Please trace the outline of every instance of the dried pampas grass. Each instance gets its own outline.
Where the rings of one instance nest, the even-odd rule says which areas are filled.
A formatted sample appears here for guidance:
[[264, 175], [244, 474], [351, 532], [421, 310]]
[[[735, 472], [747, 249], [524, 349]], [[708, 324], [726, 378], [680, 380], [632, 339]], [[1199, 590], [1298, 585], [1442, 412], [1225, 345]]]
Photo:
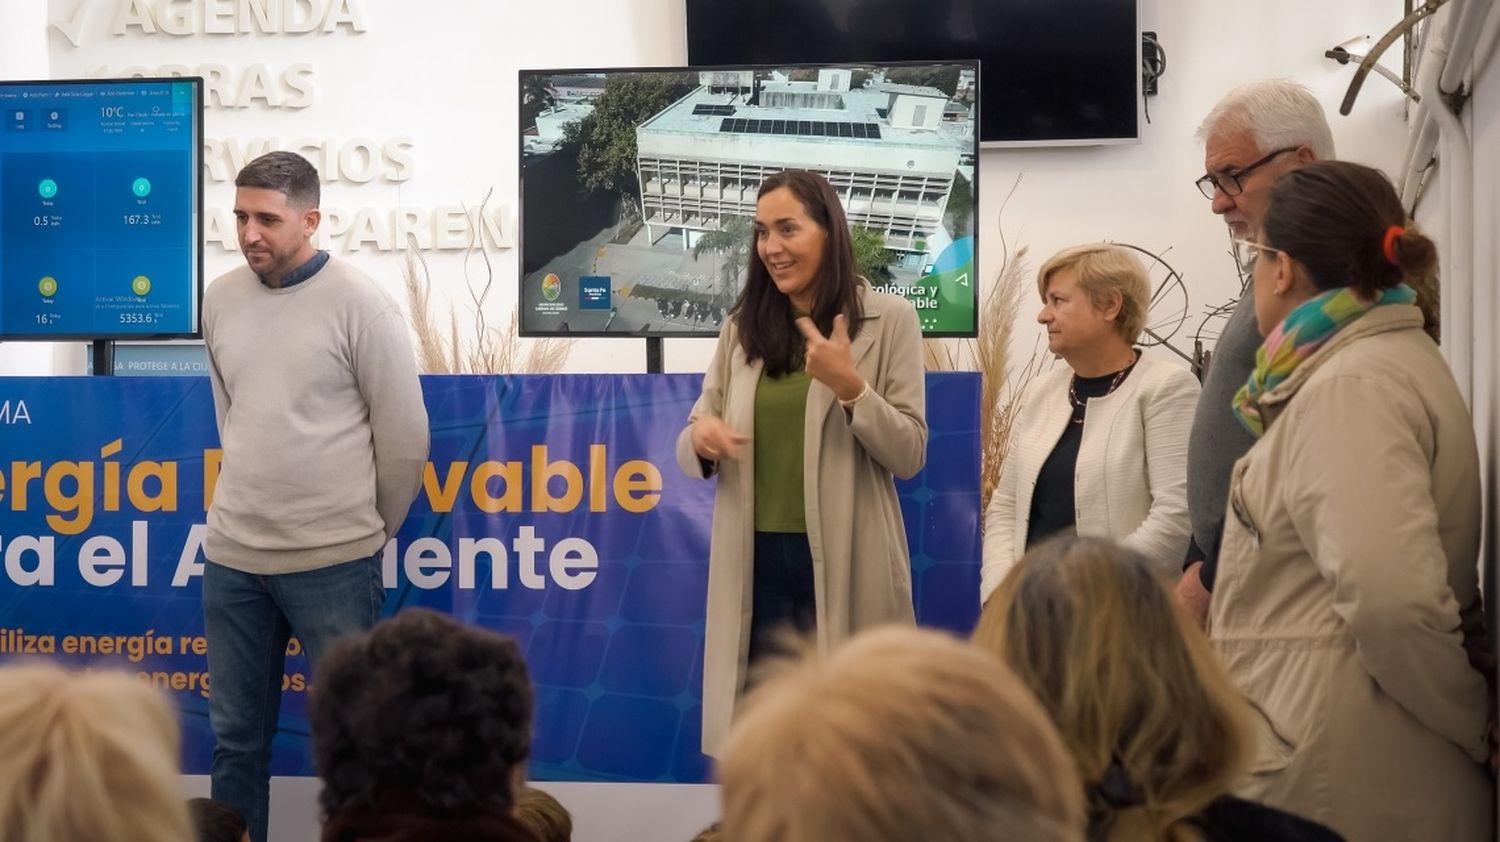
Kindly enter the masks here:
[[[409, 317], [416, 339], [419, 365], [424, 373], [449, 374], [522, 373], [540, 374], [560, 372], [572, 350], [573, 340], [553, 337], [523, 340], [518, 335], [519, 322], [518, 311], [512, 311], [507, 328], [503, 331], [489, 326], [484, 307], [494, 282], [493, 269], [488, 252], [479, 239], [479, 229], [473, 227], [464, 257], [464, 280], [470, 296], [473, 319], [473, 336], [467, 343], [461, 332], [457, 308], [450, 304], [446, 336], [438, 326], [438, 315], [432, 303], [430, 268], [410, 237], [403, 272]], [[483, 259], [483, 279], [470, 278], [469, 262], [476, 253]], [[491, 190], [480, 204], [479, 213], [481, 217], [493, 191]]]
[[[1024, 362], [1013, 364], [1011, 350], [1021, 303], [1029, 287], [1025, 245], [1012, 252], [1001, 229], [1002, 266], [983, 298], [979, 315], [980, 331], [976, 339], [923, 341], [926, 369], [933, 371], [973, 370], [979, 373], [981, 381], [980, 425], [981, 489], [980, 512], [986, 510], [994, 489], [998, 484], [1011, 436], [1011, 430], [1025, 387], [1048, 365], [1049, 359], [1036, 347]], [[1001, 207], [1001, 213], [1021, 181], [1019, 174]]]

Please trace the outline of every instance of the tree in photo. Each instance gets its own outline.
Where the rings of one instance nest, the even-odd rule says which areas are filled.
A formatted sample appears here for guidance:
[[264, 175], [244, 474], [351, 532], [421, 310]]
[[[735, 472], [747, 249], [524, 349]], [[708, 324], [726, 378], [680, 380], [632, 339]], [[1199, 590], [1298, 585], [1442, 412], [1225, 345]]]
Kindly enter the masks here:
[[739, 277], [746, 267], [753, 244], [753, 226], [749, 218], [741, 216], [728, 216], [723, 219], [720, 228], [704, 233], [693, 247], [693, 255], [696, 260], [706, 253], [719, 255], [723, 258], [720, 268], [721, 286], [716, 296], [726, 306], [731, 303], [739, 288]]
[[623, 208], [639, 208], [639, 187], [636, 171], [637, 148], [636, 128], [696, 86], [696, 78], [688, 75], [630, 74], [609, 78], [603, 93], [593, 102], [594, 108], [589, 115], [567, 126], [564, 131], [564, 146], [576, 152], [579, 180], [591, 193], [602, 190], [618, 193]]
[[521, 127], [524, 130], [535, 126], [538, 115], [550, 108], [556, 103], [555, 91], [551, 86], [549, 77], [538, 75], [531, 75], [522, 84], [522, 104]]
[[893, 276], [889, 268], [896, 260], [895, 253], [886, 248], [885, 238], [882, 232], [861, 226], [852, 225], [850, 231], [857, 272], [872, 283], [877, 285], [889, 282]]
[[889, 83], [934, 87], [951, 98], [957, 90], [960, 73], [963, 68], [959, 65], [935, 65], [933, 66], [907, 67], [897, 67], [889, 69], [886, 78]]
[[953, 239], [957, 240], [972, 233], [973, 210], [973, 192], [971, 182], [961, 173], [955, 172], [955, 176], [945, 211], [945, 221]]

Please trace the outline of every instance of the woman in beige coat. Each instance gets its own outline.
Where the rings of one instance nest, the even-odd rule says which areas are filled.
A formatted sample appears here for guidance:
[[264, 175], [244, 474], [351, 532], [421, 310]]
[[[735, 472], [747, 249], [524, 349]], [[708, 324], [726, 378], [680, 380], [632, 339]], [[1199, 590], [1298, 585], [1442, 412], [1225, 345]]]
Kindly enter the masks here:
[[1325, 823], [1351, 840], [1490, 840], [1493, 789], [1482, 764], [1488, 756], [1486, 683], [1465, 653], [1483, 649], [1483, 623], [1476, 567], [1480, 528], [1480, 488], [1474, 432], [1464, 403], [1404, 280], [1422, 280], [1436, 270], [1435, 245], [1405, 226], [1405, 213], [1390, 183], [1375, 169], [1326, 161], [1286, 174], [1273, 189], [1264, 226], [1250, 246], [1258, 250], [1253, 279], [1257, 319], [1266, 338], [1249, 381], [1233, 408], [1258, 441], [1233, 469], [1219, 574], [1210, 609], [1210, 633], [1232, 676], [1259, 710], [1260, 756], [1240, 794]]
[[856, 273], [847, 224], [835, 190], [821, 176], [805, 171], [786, 171], [769, 177], [760, 188], [754, 225], [756, 249], [749, 262], [746, 286], [723, 329], [690, 420], [676, 442], [679, 465], [691, 476], [717, 479], [710, 552], [703, 691], [703, 751], [713, 756], [726, 736], [737, 697], [744, 691], [749, 664], [773, 648], [774, 633], [786, 627], [815, 636], [824, 648], [863, 628], [887, 622], [914, 623], [907, 543], [892, 476], [912, 477], [924, 465], [927, 435], [920, 328], [913, 306], [901, 298], [873, 291]]

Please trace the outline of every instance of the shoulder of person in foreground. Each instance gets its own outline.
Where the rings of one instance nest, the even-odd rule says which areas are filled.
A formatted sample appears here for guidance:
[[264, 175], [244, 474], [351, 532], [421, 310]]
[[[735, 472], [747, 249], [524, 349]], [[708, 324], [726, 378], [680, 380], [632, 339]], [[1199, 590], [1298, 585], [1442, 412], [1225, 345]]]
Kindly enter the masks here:
[[1210, 839], [1222, 839], [1228, 842], [1344, 842], [1341, 835], [1322, 824], [1270, 806], [1227, 795], [1215, 800], [1208, 805], [1195, 822], [1210, 832]]

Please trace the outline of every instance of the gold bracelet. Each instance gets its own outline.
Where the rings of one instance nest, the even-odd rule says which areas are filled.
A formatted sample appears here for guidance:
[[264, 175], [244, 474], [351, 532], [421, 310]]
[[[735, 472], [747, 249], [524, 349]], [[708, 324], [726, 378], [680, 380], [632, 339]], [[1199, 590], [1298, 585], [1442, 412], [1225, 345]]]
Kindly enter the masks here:
[[854, 398], [846, 400], [844, 399], [838, 399], [839, 404], [846, 410], [852, 409], [870, 394], [871, 388], [867, 380], [865, 381], [862, 389]]

